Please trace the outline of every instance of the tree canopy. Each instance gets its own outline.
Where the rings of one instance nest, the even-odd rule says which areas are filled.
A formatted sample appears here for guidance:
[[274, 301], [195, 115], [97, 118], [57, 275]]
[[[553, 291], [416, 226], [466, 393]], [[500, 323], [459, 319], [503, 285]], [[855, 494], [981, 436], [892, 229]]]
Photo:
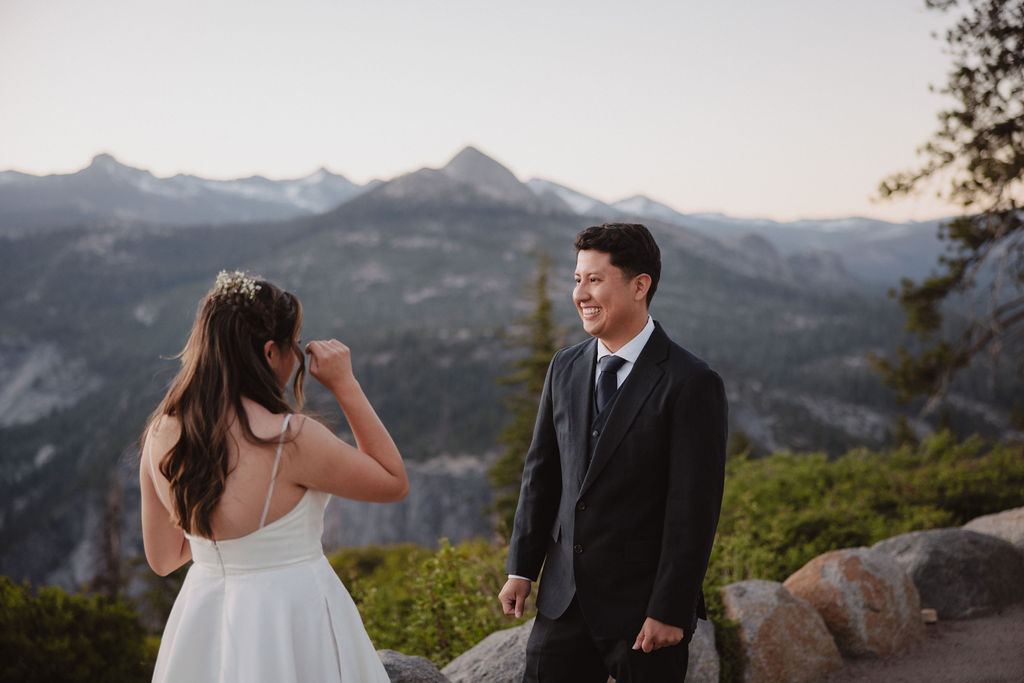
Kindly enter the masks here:
[[[937, 271], [920, 283], [904, 278], [897, 298], [906, 314], [906, 329], [917, 333], [923, 344], [912, 352], [901, 346], [896, 361], [873, 358], [887, 385], [897, 390], [904, 400], [923, 393], [935, 398], [944, 394], [955, 374], [982, 353], [995, 362], [1024, 326], [1024, 214], [1021, 210], [1024, 188], [1024, 0], [924, 0], [929, 9], [957, 14], [957, 21], [944, 35], [953, 64], [941, 93], [950, 96], [956, 103], [938, 114], [939, 128], [919, 151], [926, 161], [920, 168], [893, 175], [882, 182], [878, 191], [883, 198], [905, 195], [928, 186], [938, 186], [938, 195], [961, 207], [965, 214], [940, 227], [940, 237], [947, 241], [947, 253], [940, 258]], [[960, 294], [966, 296], [968, 312], [961, 330], [943, 330], [943, 304]]]

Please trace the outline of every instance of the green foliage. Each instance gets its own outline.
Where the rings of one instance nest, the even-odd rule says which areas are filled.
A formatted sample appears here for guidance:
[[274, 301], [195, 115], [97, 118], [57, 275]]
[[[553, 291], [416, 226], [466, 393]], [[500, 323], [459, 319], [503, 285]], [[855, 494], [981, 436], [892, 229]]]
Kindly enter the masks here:
[[454, 546], [442, 539], [436, 552], [410, 545], [342, 551], [331, 557], [332, 565], [349, 588], [375, 647], [392, 649], [429, 658], [438, 666], [442, 666], [496, 630], [521, 624], [523, 620], [512, 620], [502, 614], [497, 595], [506, 578], [503, 569], [507, 549], [481, 540], [467, 541]]
[[748, 459], [756, 455], [756, 446], [747, 433], [740, 429], [733, 429], [729, 432], [726, 450], [727, 459]]
[[109, 681], [113, 682], [148, 681], [155, 661], [157, 647], [140, 626], [138, 617], [129, 605], [120, 599], [95, 596], [71, 595], [56, 587], [39, 588], [34, 594], [28, 584], [17, 585], [6, 576], [0, 578], [0, 683], [28, 683], [35, 681], [57, 683], [64, 681]]
[[963, 15], [945, 36], [954, 65], [941, 92], [952, 97], [957, 105], [939, 114], [939, 129], [921, 151], [928, 159], [920, 169], [891, 176], [879, 186], [882, 197], [905, 195], [936, 177], [951, 181], [940, 195], [961, 206], [967, 214], [942, 227], [939, 235], [948, 242], [949, 254], [940, 258], [941, 270], [919, 284], [904, 278], [898, 298], [906, 314], [906, 328], [928, 343], [940, 333], [943, 320], [941, 306], [956, 292], [972, 293], [981, 278], [988, 292], [987, 313], [970, 321], [955, 344], [939, 339], [915, 355], [900, 347], [896, 364], [877, 358], [871, 359], [888, 384], [904, 401], [917, 394], [943, 395], [954, 375], [983, 351], [996, 359], [1011, 327], [1024, 322], [1024, 219], [1019, 206], [1024, 179], [1024, 0], [926, 0], [927, 7], [941, 11], [961, 7]]
[[717, 587], [752, 577], [781, 581], [817, 555], [838, 548], [864, 546], [907, 531], [962, 524], [976, 516], [1024, 505], [1024, 450], [1018, 445], [989, 445], [976, 436], [959, 443], [950, 432], [938, 432], [915, 447], [908, 445], [886, 451], [855, 450], [831, 462], [823, 455], [776, 454], [759, 460], [729, 462], [722, 512], [707, 581]]
[[507, 541], [511, 535], [514, 515], [518, 503], [525, 457], [531, 443], [537, 410], [548, 366], [558, 346], [559, 331], [554, 320], [552, 303], [548, 294], [549, 273], [552, 263], [550, 255], [539, 251], [537, 275], [531, 286], [531, 297], [535, 304], [533, 312], [519, 322], [521, 328], [508, 334], [510, 345], [523, 353], [512, 362], [512, 373], [498, 379], [500, 383], [519, 386], [517, 390], [506, 398], [505, 404], [511, 418], [497, 439], [506, 448], [488, 472], [494, 495], [492, 510], [496, 517], [495, 532]]
[[433, 553], [428, 549], [411, 544], [387, 547], [377, 546], [343, 550], [331, 556], [329, 560], [359, 608], [365, 625], [376, 647], [400, 650], [405, 646], [405, 623], [409, 615], [416, 607], [413, 579], [422, 565]]

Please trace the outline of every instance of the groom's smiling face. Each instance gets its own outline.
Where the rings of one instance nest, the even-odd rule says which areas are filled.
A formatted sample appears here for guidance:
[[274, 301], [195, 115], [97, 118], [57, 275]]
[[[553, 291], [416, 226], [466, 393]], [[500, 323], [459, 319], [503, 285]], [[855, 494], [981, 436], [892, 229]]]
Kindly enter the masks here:
[[650, 279], [648, 275], [638, 275], [631, 278], [622, 270], [612, 264], [610, 254], [595, 250], [580, 250], [578, 254], [575, 275], [576, 286], [573, 291], [573, 300], [585, 330], [590, 334], [600, 339], [610, 351], [614, 352], [640, 332], [647, 320], [646, 292]]

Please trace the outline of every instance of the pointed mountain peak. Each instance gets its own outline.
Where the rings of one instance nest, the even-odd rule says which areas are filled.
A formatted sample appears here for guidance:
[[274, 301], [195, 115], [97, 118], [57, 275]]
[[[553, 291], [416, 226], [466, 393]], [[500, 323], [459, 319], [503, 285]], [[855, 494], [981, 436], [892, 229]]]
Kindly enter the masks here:
[[542, 205], [540, 199], [506, 167], [472, 146], [466, 146], [440, 170], [447, 178], [471, 186], [482, 195], [491, 199], [510, 204], [534, 207]]
[[94, 156], [89, 166], [91, 168], [106, 170], [113, 170], [121, 168], [130, 168], [121, 163], [112, 155], [108, 153], [101, 153]]
[[492, 158], [483, 153], [473, 146], [466, 146], [452, 158], [442, 170], [448, 176], [458, 180], [472, 184], [482, 181], [488, 184], [492, 181], [507, 183], [511, 180], [519, 184], [518, 180], [510, 170]]

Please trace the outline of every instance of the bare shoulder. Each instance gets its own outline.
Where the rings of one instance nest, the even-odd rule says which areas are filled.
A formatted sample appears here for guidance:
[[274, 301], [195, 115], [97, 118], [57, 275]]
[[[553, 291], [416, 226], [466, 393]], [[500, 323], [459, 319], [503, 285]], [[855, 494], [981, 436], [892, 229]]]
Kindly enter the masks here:
[[332, 443], [338, 440], [335, 434], [324, 424], [312, 417], [301, 414], [293, 414], [289, 425], [287, 437], [295, 446], [296, 450], [301, 451], [313, 449], [326, 443]]
[[[160, 461], [165, 454], [169, 452], [179, 438], [181, 431], [181, 422], [177, 417], [165, 414], [154, 420], [150, 426], [146, 439], [148, 448], [156, 462]], [[148, 457], [144, 453], [142, 457]]]

